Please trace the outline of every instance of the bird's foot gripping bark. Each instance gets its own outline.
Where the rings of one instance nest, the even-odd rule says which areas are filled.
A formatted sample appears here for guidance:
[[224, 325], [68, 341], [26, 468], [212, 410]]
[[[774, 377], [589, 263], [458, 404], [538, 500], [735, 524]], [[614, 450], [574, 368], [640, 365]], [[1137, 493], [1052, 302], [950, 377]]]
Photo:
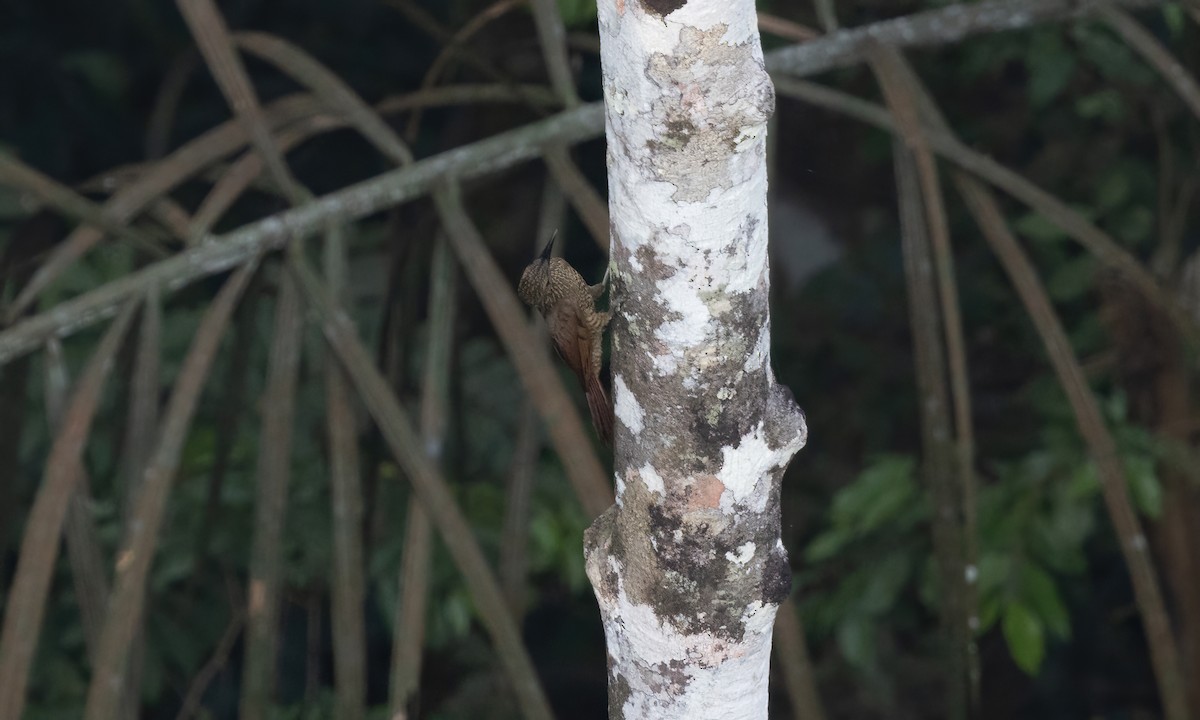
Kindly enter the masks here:
[[600, 282], [594, 285], [590, 285], [588, 288], [593, 300], [598, 300], [604, 293], [608, 289], [610, 281], [610, 276], [611, 264], [606, 269], [605, 273]]

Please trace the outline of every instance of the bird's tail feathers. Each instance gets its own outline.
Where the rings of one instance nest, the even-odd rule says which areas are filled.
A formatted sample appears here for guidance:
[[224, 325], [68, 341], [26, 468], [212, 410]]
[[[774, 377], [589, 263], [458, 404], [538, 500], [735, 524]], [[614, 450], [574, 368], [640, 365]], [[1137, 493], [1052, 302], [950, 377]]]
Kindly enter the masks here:
[[612, 404], [600, 380], [598, 375], [590, 375], [586, 381], [585, 392], [594, 427], [597, 433], [606, 446], [612, 447], [614, 414]]

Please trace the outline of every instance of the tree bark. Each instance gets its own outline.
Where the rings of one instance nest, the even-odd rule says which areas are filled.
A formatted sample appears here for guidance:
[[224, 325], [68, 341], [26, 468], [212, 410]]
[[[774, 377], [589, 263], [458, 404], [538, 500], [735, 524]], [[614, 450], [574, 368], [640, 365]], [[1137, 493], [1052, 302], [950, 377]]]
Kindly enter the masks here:
[[611, 718], [766, 718], [771, 633], [778, 604], [791, 592], [790, 571], [780, 536], [780, 482], [787, 464], [808, 436], [803, 414], [770, 369], [765, 138], [775, 92], [764, 69], [753, 0], [600, 0], [599, 9], [608, 141], [612, 255], [612, 377], [617, 422], [615, 442], [616, 505], [596, 520], [584, 539], [588, 573], [601, 608], [609, 655], [609, 701]]

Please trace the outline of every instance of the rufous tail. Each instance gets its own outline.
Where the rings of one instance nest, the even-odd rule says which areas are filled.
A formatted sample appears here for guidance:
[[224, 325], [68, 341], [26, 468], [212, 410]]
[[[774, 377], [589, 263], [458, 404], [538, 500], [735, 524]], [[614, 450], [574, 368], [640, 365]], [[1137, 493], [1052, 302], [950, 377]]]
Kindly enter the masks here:
[[613, 435], [613, 406], [600, 380], [598, 375], [589, 375], [584, 389], [595, 430], [606, 446], [611, 447]]

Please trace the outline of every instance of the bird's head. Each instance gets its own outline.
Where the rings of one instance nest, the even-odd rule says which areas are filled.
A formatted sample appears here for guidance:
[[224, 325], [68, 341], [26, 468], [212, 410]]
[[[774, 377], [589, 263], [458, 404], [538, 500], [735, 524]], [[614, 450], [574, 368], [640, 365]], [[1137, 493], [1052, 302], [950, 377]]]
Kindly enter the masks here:
[[551, 255], [557, 232], [555, 232], [540, 255], [526, 267], [519, 282], [517, 290], [519, 297], [528, 305], [540, 310], [551, 301], [551, 286], [550, 267]]

